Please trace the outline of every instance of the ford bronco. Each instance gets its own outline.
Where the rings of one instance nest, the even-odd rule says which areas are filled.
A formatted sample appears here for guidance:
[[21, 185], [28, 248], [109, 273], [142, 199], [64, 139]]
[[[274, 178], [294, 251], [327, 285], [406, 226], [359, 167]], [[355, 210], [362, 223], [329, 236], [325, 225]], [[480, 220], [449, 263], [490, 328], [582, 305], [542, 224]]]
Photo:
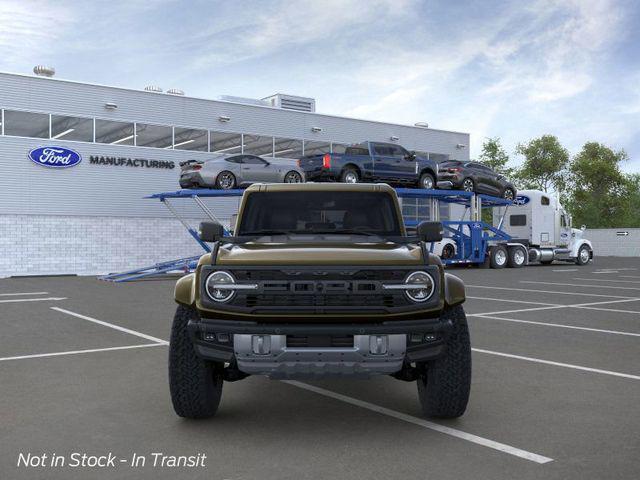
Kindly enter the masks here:
[[462, 280], [444, 271], [440, 259], [429, 252], [429, 243], [442, 239], [442, 225], [438, 222], [422, 222], [414, 236], [407, 236], [395, 190], [385, 184], [318, 183], [314, 184], [254, 184], [244, 192], [232, 236], [226, 236], [223, 226], [212, 221], [200, 224], [200, 239], [212, 244], [212, 252], [202, 256], [194, 272], [179, 279], [175, 289], [176, 310], [170, 339], [169, 368], [170, 393], [175, 411], [181, 417], [202, 418], [213, 416], [218, 408], [224, 382], [236, 381], [251, 375], [264, 375], [274, 379], [318, 379], [332, 376], [365, 377], [388, 374], [400, 380], [417, 382], [418, 396], [425, 416], [447, 418], [462, 416], [467, 406], [471, 376], [471, 350], [467, 323], [462, 304], [466, 299]]

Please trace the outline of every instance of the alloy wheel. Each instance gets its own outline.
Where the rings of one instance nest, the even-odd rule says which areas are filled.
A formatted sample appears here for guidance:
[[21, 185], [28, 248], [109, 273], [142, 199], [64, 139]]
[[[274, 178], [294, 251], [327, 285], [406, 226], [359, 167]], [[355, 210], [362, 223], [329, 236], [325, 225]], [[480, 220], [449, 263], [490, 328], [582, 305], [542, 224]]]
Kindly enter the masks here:
[[285, 177], [284, 182], [287, 183], [301, 183], [302, 181], [301, 175], [298, 173], [293, 171], [288, 173]]

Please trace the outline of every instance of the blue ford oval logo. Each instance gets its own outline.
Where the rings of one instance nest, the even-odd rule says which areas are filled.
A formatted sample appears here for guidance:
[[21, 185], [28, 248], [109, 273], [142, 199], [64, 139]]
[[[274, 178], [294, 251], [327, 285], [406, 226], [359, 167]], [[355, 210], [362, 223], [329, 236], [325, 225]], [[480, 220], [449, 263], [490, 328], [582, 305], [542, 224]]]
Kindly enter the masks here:
[[515, 201], [514, 199], [514, 204], [517, 205], [524, 205], [528, 203], [529, 203], [530, 199], [528, 196], [522, 195], [517, 195]]
[[28, 155], [29, 159], [35, 163], [42, 166], [56, 168], [67, 168], [72, 167], [78, 164], [82, 161], [81, 155], [73, 150], [67, 148], [54, 146], [49, 146], [45, 147], [39, 147], [31, 150]]

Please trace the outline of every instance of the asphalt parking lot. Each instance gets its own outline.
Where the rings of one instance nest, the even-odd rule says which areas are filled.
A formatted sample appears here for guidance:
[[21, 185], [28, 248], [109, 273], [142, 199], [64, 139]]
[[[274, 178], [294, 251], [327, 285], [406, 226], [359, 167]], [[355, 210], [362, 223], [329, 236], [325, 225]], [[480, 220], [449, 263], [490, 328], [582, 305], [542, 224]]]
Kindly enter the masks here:
[[[283, 382], [254, 377], [226, 385], [217, 417], [204, 421], [188, 421], [174, 416], [168, 392], [166, 343], [175, 306], [172, 300], [174, 278], [116, 285], [85, 277], [12, 278], [0, 280], [0, 438], [0, 478], [196, 478], [219, 479], [393, 478], [414, 479], [634, 479], [640, 472], [640, 259], [600, 258], [586, 267], [562, 264], [503, 270], [452, 269], [467, 285], [467, 310], [474, 349], [472, 395], [467, 413], [458, 420], [430, 422], [421, 418], [415, 385], [386, 377], [357, 381]], [[72, 451], [105, 456], [109, 452], [124, 460], [135, 454], [148, 457], [144, 468], [124, 463], [102, 468], [16, 467], [20, 453], [69, 455]], [[205, 467], [152, 467], [148, 459], [153, 452], [171, 455], [207, 454]]]

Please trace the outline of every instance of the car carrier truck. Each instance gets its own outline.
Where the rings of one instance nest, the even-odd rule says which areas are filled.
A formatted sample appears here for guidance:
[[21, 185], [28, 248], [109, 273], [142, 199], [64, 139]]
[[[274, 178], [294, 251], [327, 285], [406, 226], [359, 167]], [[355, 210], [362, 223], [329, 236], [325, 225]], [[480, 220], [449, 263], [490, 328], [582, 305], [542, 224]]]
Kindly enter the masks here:
[[491, 245], [489, 253], [491, 266], [504, 266], [519, 267], [529, 263], [551, 264], [554, 260], [575, 263], [579, 265], [585, 265], [593, 259], [593, 250], [591, 242], [583, 237], [585, 226], [578, 229], [572, 227], [572, 219], [555, 197], [547, 193], [536, 190], [519, 191], [513, 205], [498, 208], [493, 220], [494, 226], [509, 235], [511, 239], [504, 244]]

